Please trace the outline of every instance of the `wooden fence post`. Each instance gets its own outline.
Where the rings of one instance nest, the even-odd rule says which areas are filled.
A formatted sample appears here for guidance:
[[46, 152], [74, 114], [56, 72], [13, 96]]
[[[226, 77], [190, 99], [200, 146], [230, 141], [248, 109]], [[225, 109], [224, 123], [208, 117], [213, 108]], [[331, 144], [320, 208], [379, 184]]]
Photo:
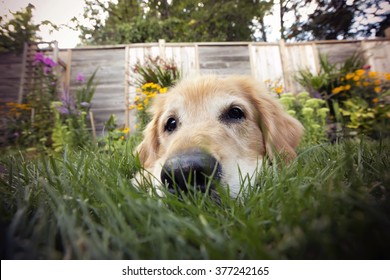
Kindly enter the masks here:
[[25, 82], [26, 82], [26, 75], [27, 57], [29, 45], [25, 41], [23, 49], [22, 63], [21, 70], [20, 83], [18, 95], [18, 102], [19, 104], [22, 103], [23, 99]]
[[279, 43], [279, 48], [281, 60], [282, 67], [283, 73], [284, 87], [285, 87], [287, 91], [293, 91], [292, 85], [289, 75], [290, 77], [290, 68], [288, 59], [288, 55], [287, 50], [285, 44], [285, 42], [282, 38]]
[[125, 50], [125, 69], [124, 74], [125, 72], [124, 83], [125, 83], [124, 86], [125, 110], [125, 127], [128, 128], [130, 127], [130, 118], [129, 105], [130, 107], [129, 100], [129, 89], [130, 69], [129, 71], [130, 65], [129, 66], [130, 62], [130, 52], [129, 47], [130, 46], [126, 45]]
[[160, 58], [162, 58], [164, 61], [166, 57], [165, 40], [163, 39], [159, 39], [158, 44], [159, 44], [159, 48]]

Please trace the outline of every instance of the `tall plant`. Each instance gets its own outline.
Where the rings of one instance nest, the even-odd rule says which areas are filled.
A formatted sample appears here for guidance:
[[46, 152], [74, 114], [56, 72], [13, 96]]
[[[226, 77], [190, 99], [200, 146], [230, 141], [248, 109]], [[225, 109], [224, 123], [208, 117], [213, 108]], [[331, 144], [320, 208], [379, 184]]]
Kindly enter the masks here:
[[74, 96], [71, 94], [68, 89], [64, 89], [60, 98], [60, 101], [53, 103], [55, 108], [55, 125], [53, 133], [53, 147], [55, 151], [59, 152], [63, 150], [66, 146], [70, 148], [78, 148], [87, 145], [91, 142], [91, 135], [88, 129], [87, 121], [92, 99], [96, 89], [96, 85], [93, 83], [98, 69], [96, 69], [84, 85], [84, 78], [80, 73], [78, 76], [78, 80], [81, 85], [76, 91]]
[[317, 73], [313, 73], [308, 69], [304, 69], [299, 71], [295, 78], [305, 89], [307, 89], [312, 97], [319, 97], [325, 100], [338, 99], [342, 96], [336, 96], [332, 95], [332, 89], [340, 85], [340, 78], [350, 72], [352, 72], [363, 67], [365, 63], [364, 59], [362, 57], [359, 53], [356, 53], [346, 59], [343, 63], [331, 63], [326, 55], [320, 53], [319, 60], [320, 68]]
[[54, 119], [51, 108], [51, 103], [57, 99], [58, 79], [55, 70], [56, 63], [49, 57], [40, 52], [37, 52], [34, 59], [32, 87], [31, 91], [27, 94], [26, 101], [29, 105], [31, 109], [31, 113], [30, 122], [27, 128], [22, 132], [24, 141], [25, 144], [29, 146], [51, 146], [51, 135], [54, 123]]

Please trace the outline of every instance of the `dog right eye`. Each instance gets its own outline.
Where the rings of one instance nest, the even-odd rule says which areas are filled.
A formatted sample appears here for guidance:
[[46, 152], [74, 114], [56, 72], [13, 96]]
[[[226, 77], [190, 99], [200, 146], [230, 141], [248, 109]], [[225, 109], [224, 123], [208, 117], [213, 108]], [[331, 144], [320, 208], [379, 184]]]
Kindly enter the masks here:
[[175, 118], [172, 117], [168, 119], [165, 125], [164, 130], [169, 132], [173, 132], [176, 128], [177, 126], [177, 122]]

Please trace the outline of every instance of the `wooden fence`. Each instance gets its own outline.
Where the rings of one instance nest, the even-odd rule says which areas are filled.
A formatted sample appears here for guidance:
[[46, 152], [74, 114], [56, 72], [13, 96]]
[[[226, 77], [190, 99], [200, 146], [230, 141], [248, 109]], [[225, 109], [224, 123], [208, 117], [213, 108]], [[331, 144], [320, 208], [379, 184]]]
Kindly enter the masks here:
[[[278, 80], [287, 91], [296, 92], [303, 90], [294, 79], [295, 74], [302, 69], [309, 69], [314, 73], [319, 71], [319, 54], [327, 54], [331, 62], [341, 62], [357, 51], [361, 51], [373, 71], [390, 72], [390, 39], [377, 40], [345, 41], [324, 41], [293, 43], [258, 43], [254, 42], [232, 43], [166, 43], [162, 40], [157, 43], [88, 47], [77, 48], [59, 51], [58, 57], [66, 66], [64, 73], [63, 81], [73, 91], [80, 85], [77, 79], [78, 73], [83, 74], [87, 79], [97, 69], [96, 81], [97, 88], [93, 101], [92, 108], [95, 118], [95, 123], [98, 133], [104, 132], [104, 124], [111, 114], [115, 114], [119, 125], [134, 127], [134, 112], [128, 111], [129, 103], [137, 94], [133, 85], [137, 74], [133, 72], [133, 67], [138, 61], [142, 63], [146, 57], [159, 57], [170, 60], [174, 60], [181, 70], [184, 77], [201, 74], [229, 75], [233, 74], [250, 75], [260, 82], [268, 80], [274, 81]], [[19, 93], [17, 72], [21, 69], [22, 64], [9, 55], [4, 65], [0, 55], [0, 99], [10, 99]]]

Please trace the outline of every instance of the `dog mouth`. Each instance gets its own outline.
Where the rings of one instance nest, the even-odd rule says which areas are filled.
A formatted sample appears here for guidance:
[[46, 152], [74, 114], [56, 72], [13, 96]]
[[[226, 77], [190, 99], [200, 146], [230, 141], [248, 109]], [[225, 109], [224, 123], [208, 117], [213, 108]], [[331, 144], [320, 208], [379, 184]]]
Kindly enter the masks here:
[[219, 198], [215, 188], [220, 181], [222, 172], [221, 167], [217, 160], [211, 155], [205, 151], [200, 149], [193, 149], [179, 153], [178, 153], [166, 160], [166, 161], [162, 168], [161, 175], [161, 181], [167, 188], [169, 192], [178, 195], [184, 192], [185, 193], [197, 191], [202, 193], [211, 195], [214, 198]]

